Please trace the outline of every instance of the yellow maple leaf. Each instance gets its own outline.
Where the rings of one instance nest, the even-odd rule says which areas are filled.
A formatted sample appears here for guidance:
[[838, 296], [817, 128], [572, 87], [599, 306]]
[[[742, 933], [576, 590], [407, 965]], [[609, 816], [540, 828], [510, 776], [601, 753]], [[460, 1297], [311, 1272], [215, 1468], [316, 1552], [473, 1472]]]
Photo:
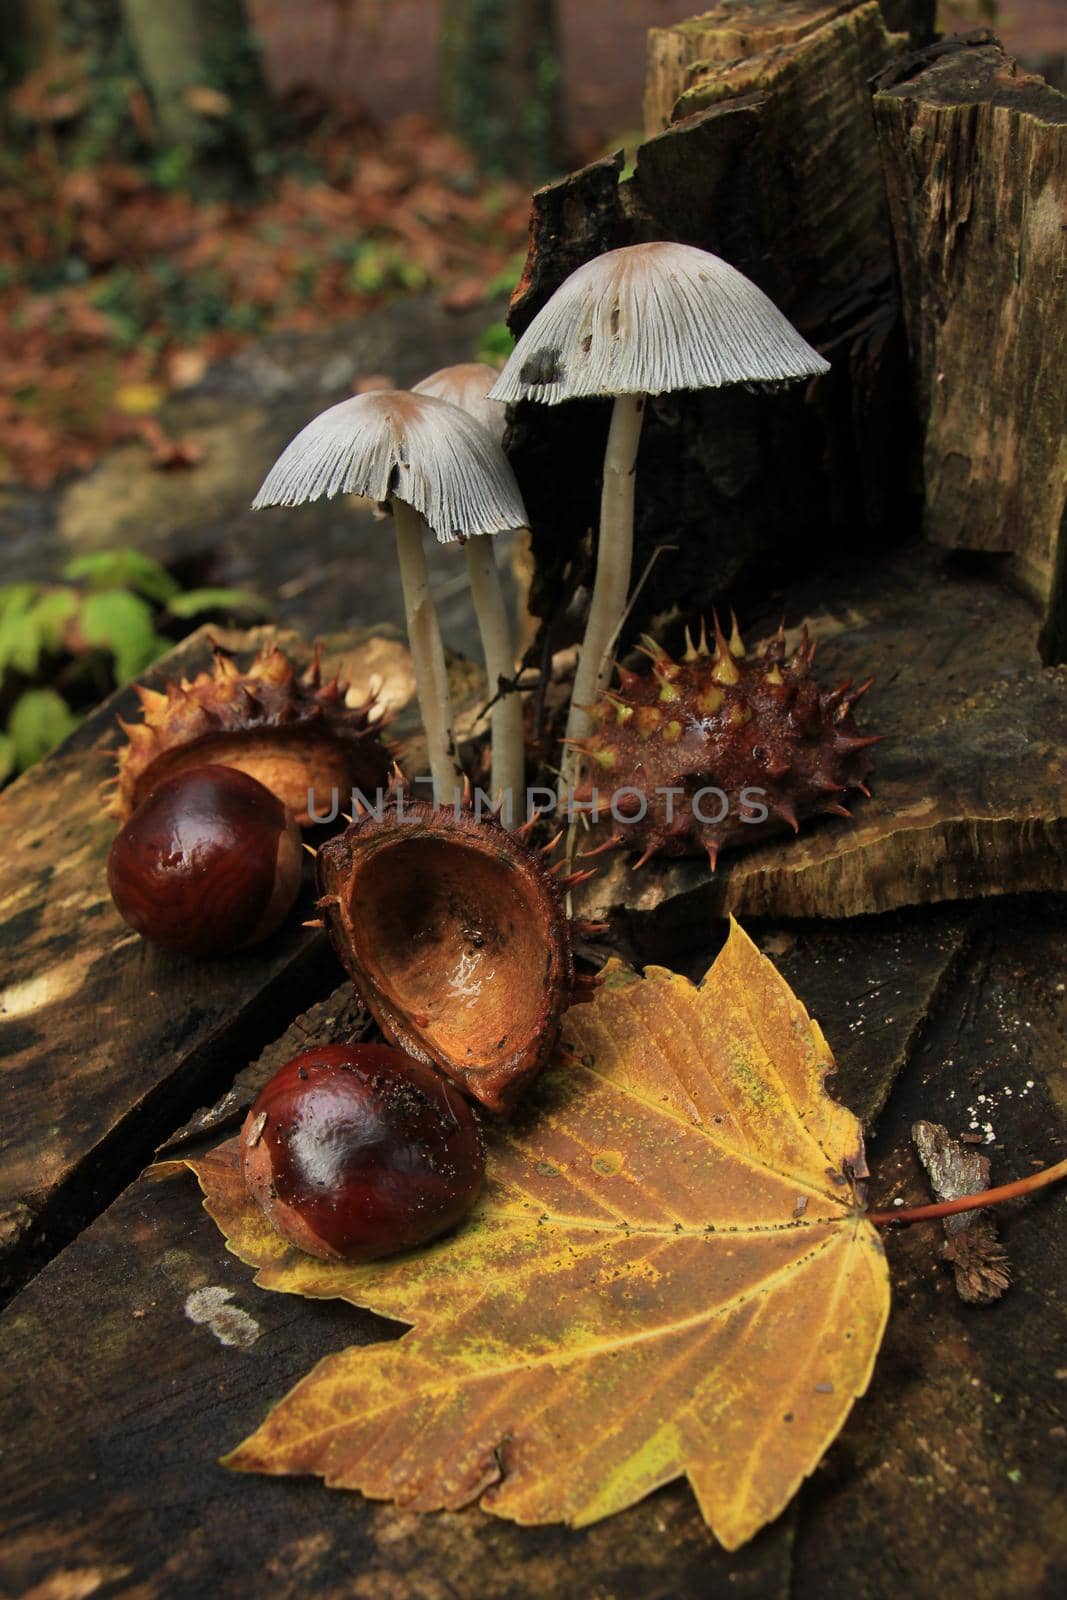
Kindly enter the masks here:
[[734, 923], [727, 943], [700, 987], [660, 967], [639, 975], [613, 961], [595, 1003], [569, 1012], [565, 1033], [576, 1059], [547, 1075], [518, 1121], [491, 1136], [486, 1190], [463, 1229], [420, 1253], [362, 1266], [331, 1265], [302, 1255], [277, 1236], [243, 1193], [234, 1141], [193, 1165], [231, 1250], [259, 1268], [257, 1282], [276, 1290], [342, 1298], [413, 1326], [396, 1342], [347, 1349], [320, 1362], [226, 1462], [249, 1472], [321, 1474], [328, 1483], [423, 1510], [479, 1505], [525, 1525], [561, 1520], [577, 1527], [612, 1514], [684, 1473], [720, 1543], [733, 1550], [778, 1515], [831, 1443], [870, 1377], [888, 1311], [888, 1278], [881, 1240], [862, 1214], [863, 1153], [860, 1126], [822, 1087], [833, 1060], [821, 1032], [769, 962]]

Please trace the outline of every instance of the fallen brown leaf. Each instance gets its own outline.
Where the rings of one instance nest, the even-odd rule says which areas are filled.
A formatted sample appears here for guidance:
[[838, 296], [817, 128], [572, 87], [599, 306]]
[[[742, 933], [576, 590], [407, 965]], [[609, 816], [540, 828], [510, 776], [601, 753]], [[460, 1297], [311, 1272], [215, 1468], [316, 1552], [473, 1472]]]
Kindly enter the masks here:
[[198, 465], [203, 458], [203, 447], [186, 438], [176, 438], [168, 435], [156, 419], [151, 417], [145, 417], [138, 420], [138, 433], [150, 450], [150, 464], [153, 469], [168, 471], [187, 469]]
[[[988, 1304], [1001, 1297], [1011, 1283], [1010, 1261], [999, 1239], [995, 1223], [989, 1215], [979, 1210], [946, 1217], [942, 1224], [946, 1239], [940, 1255], [953, 1267], [957, 1292], [967, 1303]], [[913, 1125], [912, 1138], [937, 1202], [981, 1193], [990, 1188], [990, 1159], [954, 1140], [943, 1125], [921, 1120]]]
[[323, 1360], [226, 1461], [247, 1471], [321, 1474], [329, 1483], [426, 1511], [471, 1504], [527, 1525], [559, 1520], [578, 1526], [615, 1513], [684, 1473], [719, 1541], [734, 1550], [781, 1511], [831, 1443], [870, 1377], [888, 1311], [888, 1279], [881, 1241], [862, 1213], [863, 1144], [857, 1119], [825, 1095], [823, 1081], [833, 1062], [821, 1032], [769, 962], [734, 924], [727, 944], [700, 987], [660, 967], [641, 976], [613, 962], [596, 1002], [570, 1012], [565, 1031], [575, 1059], [546, 1076], [520, 1123], [493, 1133], [484, 1198], [459, 1233], [417, 1254], [359, 1267], [323, 1264], [287, 1246], [244, 1195], [234, 1141], [191, 1165], [232, 1251], [255, 1266], [262, 1286], [317, 1297], [339, 1297], [414, 1326], [400, 1341], [346, 1350]]

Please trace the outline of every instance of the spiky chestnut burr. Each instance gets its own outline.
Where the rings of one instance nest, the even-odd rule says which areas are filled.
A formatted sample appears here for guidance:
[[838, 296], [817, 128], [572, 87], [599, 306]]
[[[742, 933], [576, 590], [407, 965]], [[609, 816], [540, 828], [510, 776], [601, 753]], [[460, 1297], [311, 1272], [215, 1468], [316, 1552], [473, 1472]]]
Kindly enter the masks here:
[[557, 1044], [563, 1012], [572, 1004], [592, 998], [599, 980], [575, 973], [571, 931], [595, 932], [599, 925], [570, 923], [564, 904], [564, 891], [592, 874], [587, 871], [561, 878], [565, 862], [549, 867], [547, 859], [560, 835], [542, 850], [528, 843], [532, 822], [509, 834], [496, 819], [461, 808], [437, 808], [399, 793], [378, 814], [367, 812], [317, 852], [320, 903], [335, 949], [389, 1041], [417, 1059], [432, 1064], [490, 1111], [509, 1111], [524, 1086], [543, 1068]]
[[118, 833], [108, 857], [108, 880], [114, 903], [126, 922], [151, 942], [195, 956], [217, 956], [258, 943], [274, 932], [291, 909], [300, 887], [302, 854], [299, 830], [285, 806], [264, 786], [249, 775], [219, 764], [177, 772], [156, 786]]
[[[588, 803], [598, 788], [606, 812], [611, 793], [624, 823], [616, 823], [612, 836], [588, 855], [615, 848], [641, 851], [638, 867], [655, 854], [679, 856], [706, 852], [713, 872], [721, 851], [753, 843], [771, 834], [798, 830], [802, 821], [820, 815], [851, 816], [842, 801], [851, 791], [869, 795], [865, 780], [872, 769], [868, 749], [880, 736], [861, 736], [851, 710], [873, 680], [853, 689], [851, 680], [826, 693], [810, 672], [816, 645], [806, 634], [794, 653], [787, 655], [784, 629], [748, 657], [735, 618], [729, 642], [715, 620], [713, 649], [703, 626], [696, 645], [687, 631], [685, 656], [676, 662], [656, 641], [644, 637], [641, 647], [651, 658], [651, 671], [642, 675], [618, 667], [620, 687], [593, 706], [594, 731], [578, 748], [587, 761], [587, 777], [575, 798]], [[723, 800], [699, 795], [700, 790], [721, 790], [729, 805], [719, 821]]]
[[322, 1045], [303, 1052], [280, 1069], [259, 1094], [247, 1116], [240, 1139], [242, 1169], [249, 1193], [275, 1228], [300, 1249], [326, 1260], [369, 1261], [426, 1243], [459, 1224], [476, 1198], [484, 1177], [484, 1153], [475, 1115], [461, 1094], [433, 1069], [385, 1045]]
[[312, 821], [308, 808], [308, 791], [319, 797], [318, 808], [328, 812], [332, 788], [337, 788], [344, 804], [354, 786], [369, 794], [386, 782], [391, 761], [374, 714], [374, 695], [354, 710], [346, 705], [347, 684], [337, 676], [323, 683], [317, 648], [308, 669], [300, 674], [278, 646], [266, 646], [245, 672], [240, 669], [232, 653], [216, 645], [213, 669], [165, 686], [162, 693], [136, 684], [144, 720], [133, 723], [119, 722], [129, 742], [117, 752], [117, 788], [110, 810], [124, 821], [160, 781], [183, 769], [209, 764], [229, 766], [255, 777], [277, 796], [302, 826]]

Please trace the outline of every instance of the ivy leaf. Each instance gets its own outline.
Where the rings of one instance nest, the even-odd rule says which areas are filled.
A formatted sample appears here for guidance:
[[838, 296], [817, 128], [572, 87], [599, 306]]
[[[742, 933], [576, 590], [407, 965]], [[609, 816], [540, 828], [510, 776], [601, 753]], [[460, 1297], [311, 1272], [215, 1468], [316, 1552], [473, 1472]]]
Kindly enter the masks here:
[[502, 364], [514, 347], [515, 339], [506, 323], [502, 321], [490, 325], [483, 331], [478, 341], [475, 360], [494, 366]]
[[106, 648], [114, 657], [116, 682], [128, 682], [169, 648], [169, 642], [157, 633], [152, 610], [145, 600], [124, 590], [101, 590], [88, 596], [81, 607], [80, 629], [86, 643]]
[[71, 560], [63, 570], [63, 577], [70, 581], [86, 583], [93, 590], [129, 590], [159, 604], [165, 604], [180, 592], [180, 585], [158, 562], [131, 547], [84, 554]]
[[191, 619], [205, 612], [219, 611], [226, 612], [250, 612], [262, 617], [270, 615], [271, 606], [265, 599], [251, 592], [238, 589], [221, 587], [192, 590], [173, 596], [167, 604], [167, 610], [173, 616], [180, 619]]
[[418, 1253], [359, 1267], [316, 1262], [284, 1243], [244, 1195], [235, 1141], [194, 1162], [210, 1214], [264, 1287], [318, 1297], [336, 1296], [413, 1325], [399, 1341], [345, 1350], [322, 1361], [226, 1461], [233, 1468], [271, 1473], [319, 1473], [328, 1483], [425, 1511], [472, 1504], [527, 1525], [559, 1520], [578, 1527], [619, 1511], [683, 1474], [722, 1545], [734, 1550], [780, 1513], [831, 1443], [869, 1380], [888, 1311], [888, 1275], [880, 1239], [862, 1211], [863, 1142], [857, 1119], [826, 1096], [822, 1082], [834, 1064], [820, 1030], [774, 969], [734, 923], [727, 944], [700, 987], [660, 967], [639, 975], [613, 962], [595, 1002], [569, 1013], [564, 1031], [576, 1059], [547, 1075], [519, 1123], [493, 1133], [484, 1197], [458, 1233]]
[[9, 735], [0, 733], [0, 784], [4, 783], [17, 768], [17, 758], [14, 743]]
[[11, 713], [8, 724], [8, 734], [18, 768], [24, 770], [33, 765], [78, 727], [79, 720], [59, 694], [51, 689], [28, 689], [20, 696]]
[[78, 610], [81, 603], [81, 596], [72, 588], [55, 588], [44, 591], [30, 608], [29, 617], [36, 631], [41, 649], [55, 653], [63, 648], [66, 635], [66, 625]]
[[0, 590], [0, 678], [9, 668], [28, 677], [35, 673], [40, 654], [40, 645], [38, 631], [32, 619], [32, 608], [38, 593], [36, 586], [28, 584], [16, 584]]

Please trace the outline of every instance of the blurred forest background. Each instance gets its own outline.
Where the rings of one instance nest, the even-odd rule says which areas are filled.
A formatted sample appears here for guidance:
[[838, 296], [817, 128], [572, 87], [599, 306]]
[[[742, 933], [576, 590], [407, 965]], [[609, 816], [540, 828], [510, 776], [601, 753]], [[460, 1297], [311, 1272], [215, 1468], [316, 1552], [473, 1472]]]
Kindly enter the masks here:
[[[312, 633], [400, 614], [369, 525], [354, 539], [350, 511], [310, 507], [297, 537], [275, 513], [248, 519], [246, 505], [272, 456], [310, 415], [359, 388], [409, 382], [457, 359], [502, 360], [511, 342], [501, 317], [524, 260], [530, 189], [558, 172], [639, 140], [646, 30], [701, 9], [682, 0], [0, 0], [0, 730], [0, 783], [73, 728], [79, 714], [203, 619], [249, 621], [268, 614]], [[946, 30], [993, 23], [1009, 51], [1062, 86], [1067, 74], [1066, 0], [940, 0]], [[464, 649], [467, 607], [446, 605], [465, 585], [444, 560], [434, 574], [449, 640]]]
[[[197, 382], [209, 360], [270, 329], [308, 327], [362, 311], [386, 296], [434, 289], [447, 309], [491, 301], [518, 276], [531, 185], [635, 137], [640, 125], [645, 30], [685, 13], [684, 0], [165, 0], [3, 0], [5, 27], [0, 38], [0, 392], [0, 480], [42, 485], [91, 463], [109, 443], [137, 434], [163, 463], [170, 448], [150, 419], [167, 392]], [[942, 0], [946, 28], [995, 20], [1008, 49], [1055, 77], [1067, 52], [1065, 0], [962, 0]]]

